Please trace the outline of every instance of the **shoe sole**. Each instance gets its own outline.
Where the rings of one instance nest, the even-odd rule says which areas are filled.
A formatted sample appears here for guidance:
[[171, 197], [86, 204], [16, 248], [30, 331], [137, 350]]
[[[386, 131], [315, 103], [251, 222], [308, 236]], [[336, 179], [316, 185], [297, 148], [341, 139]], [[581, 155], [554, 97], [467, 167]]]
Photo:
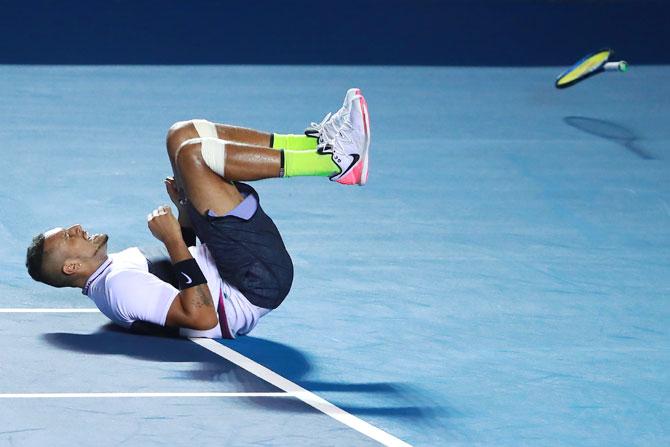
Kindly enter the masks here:
[[366, 144], [365, 150], [363, 156], [363, 169], [361, 177], [360, 185], [362, 186], [366, 184], [368, 179], [369, 160], [368, 156], [371, 139], [371, 135], [367, 102], [358, 89], [359, 94], [361, 95], [359, 100], [361, 105], [361, 112], [363, 116], [364, 127], [366, 140], [365, 144]]

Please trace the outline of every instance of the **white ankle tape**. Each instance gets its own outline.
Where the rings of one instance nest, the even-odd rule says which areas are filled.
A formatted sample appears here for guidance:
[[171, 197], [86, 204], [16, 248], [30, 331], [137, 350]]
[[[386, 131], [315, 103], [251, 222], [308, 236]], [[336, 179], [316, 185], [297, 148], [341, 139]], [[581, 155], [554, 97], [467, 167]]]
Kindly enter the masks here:
[[195, 142], [199, 142], [201, 145], [201, 152], [203, 159], [209, 168], [222, 177], [225, 177], [225, 141], [214, 138], [201, 138], [190, 141]]
[[191, 121], [195, 128], [200, 138], [218, 138], [218, 135], [216, 127], [212, 122], [202, 119], [195, 119]]

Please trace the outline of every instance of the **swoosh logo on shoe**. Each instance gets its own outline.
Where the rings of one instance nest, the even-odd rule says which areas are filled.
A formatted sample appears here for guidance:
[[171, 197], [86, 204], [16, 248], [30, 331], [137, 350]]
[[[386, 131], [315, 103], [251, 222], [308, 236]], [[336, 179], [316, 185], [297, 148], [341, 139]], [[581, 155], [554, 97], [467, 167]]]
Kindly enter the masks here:
[[356, 154], [351, 154], [353, 158], [353, 160], [347, 169], [340, 174], [340, 178], [346, 175], [351, 169], [358, 161], [360, 159], [360, 155]]
[[183, 275], [184, 275], [187, 281], [186, 282], [187, 285], [192, 283], [192, 279], [187, 275], [183, 272], [179, 272]]

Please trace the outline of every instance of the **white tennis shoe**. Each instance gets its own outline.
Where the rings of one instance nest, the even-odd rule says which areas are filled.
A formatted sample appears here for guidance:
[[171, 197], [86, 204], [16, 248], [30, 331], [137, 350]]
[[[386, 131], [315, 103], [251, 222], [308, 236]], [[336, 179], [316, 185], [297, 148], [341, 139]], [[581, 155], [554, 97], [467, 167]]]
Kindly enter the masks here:
[[[323, 125], [323, 133], [325, 142], [320, 144], [317, 150], [323, 153], [332, 153], [332, 160], [340, 167], [340, 172], [330, 177], [332, 181], [347, 185], [364, 185], [368, 178], [368, 158], [370, 142], [370, 124], [367, 103], [359, 89], [356, 93], [351, 95], [351, 99], [338, 113], [337, 122], [330, 126]], [[348, 113], [340, 113], [341, 111], [348, 109]]]

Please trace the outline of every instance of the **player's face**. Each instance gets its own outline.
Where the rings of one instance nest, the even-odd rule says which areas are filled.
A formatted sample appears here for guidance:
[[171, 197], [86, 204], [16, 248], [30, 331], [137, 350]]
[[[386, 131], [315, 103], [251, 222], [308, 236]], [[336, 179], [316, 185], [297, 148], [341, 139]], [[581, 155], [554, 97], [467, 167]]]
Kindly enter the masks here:
[[93, 257], [99, 254], [106, 254], [106, 246], [108, 238], [107, 234], [98, 234], [90, 235], [81, 225], [77, 224], [66, 228], [55, 228], [44, 233], [45, 239], [45, 252], [55, 250], [65, 258], [79, 258], [84, 259]]

